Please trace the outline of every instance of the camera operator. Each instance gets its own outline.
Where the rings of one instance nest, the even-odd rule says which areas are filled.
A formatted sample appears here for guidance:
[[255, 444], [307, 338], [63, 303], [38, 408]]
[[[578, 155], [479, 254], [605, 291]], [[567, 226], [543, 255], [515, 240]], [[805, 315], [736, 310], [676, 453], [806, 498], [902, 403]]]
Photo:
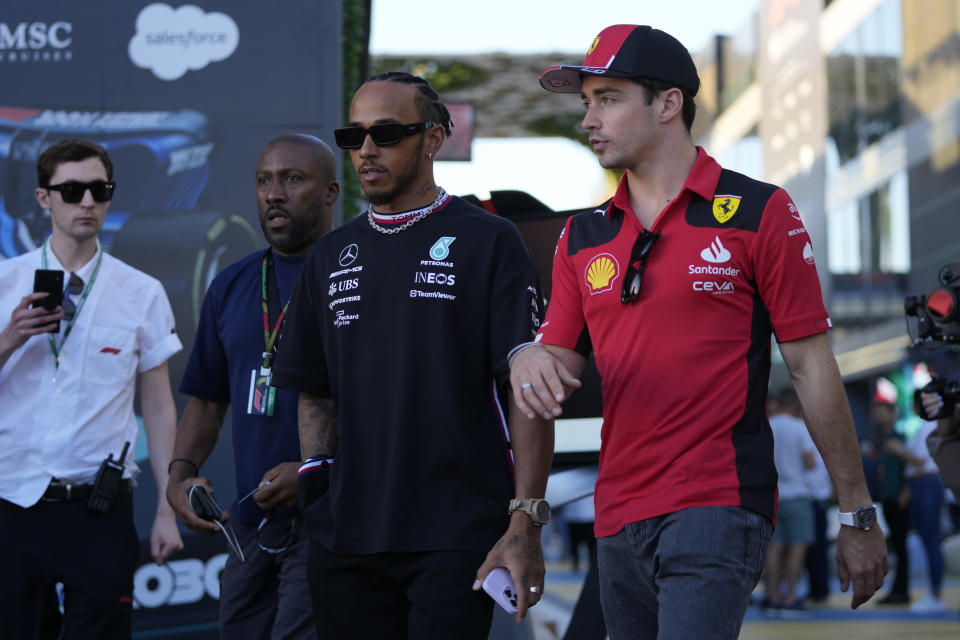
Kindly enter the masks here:
[[952, 411], [944, 411], [944, 397], [939, 392], [931, 391], [925, 391], [919, 394], [923, 410], [928, 416], [938, 416], [944, 412], [946, 416], [937, 418], [937, 429], [930, 434], [927, 439], [927, 445], [931, 455], [940, 470], [945, 485], [956, 495], [960, 496], [960, 407], [955, 402]]

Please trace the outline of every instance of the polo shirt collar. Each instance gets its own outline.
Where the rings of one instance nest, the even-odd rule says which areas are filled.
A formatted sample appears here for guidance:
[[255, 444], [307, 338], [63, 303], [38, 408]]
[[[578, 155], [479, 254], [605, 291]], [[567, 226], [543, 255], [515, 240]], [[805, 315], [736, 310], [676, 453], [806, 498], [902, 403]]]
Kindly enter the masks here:
[[[681, 191], [689, 190], [699, 195], [706, 200], [713, 200], [722, 168], [702, 147], [697, 146], [697, 157], [694, 165], [687, 177]], [[633, 213], [629, 200], [627, 181], [627, 173], [624, 172], [608, 209], [609, 218], [615, 218], [626, 212]]]

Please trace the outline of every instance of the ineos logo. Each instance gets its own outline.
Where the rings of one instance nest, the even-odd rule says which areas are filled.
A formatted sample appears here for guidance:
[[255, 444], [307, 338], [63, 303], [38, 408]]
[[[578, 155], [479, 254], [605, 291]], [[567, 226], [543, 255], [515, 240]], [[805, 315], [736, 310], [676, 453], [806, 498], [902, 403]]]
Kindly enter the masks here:
[[358, 248], [357, 244], [353, 243], [343, 248], [339, 256], [339, 262], [340, 266], [347, 266], [353, 263], [358, 256]]

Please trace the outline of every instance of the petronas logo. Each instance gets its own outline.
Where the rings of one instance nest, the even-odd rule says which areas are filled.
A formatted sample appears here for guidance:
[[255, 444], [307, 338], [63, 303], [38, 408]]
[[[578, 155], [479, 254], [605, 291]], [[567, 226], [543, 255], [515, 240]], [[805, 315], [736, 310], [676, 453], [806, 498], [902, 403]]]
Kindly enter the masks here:
[[432, 259], [438, 261], [446, 259], [450, 253], [449, 248], [456, 238], [454, 237], [440, 237], [429, 250], [429, 254]]

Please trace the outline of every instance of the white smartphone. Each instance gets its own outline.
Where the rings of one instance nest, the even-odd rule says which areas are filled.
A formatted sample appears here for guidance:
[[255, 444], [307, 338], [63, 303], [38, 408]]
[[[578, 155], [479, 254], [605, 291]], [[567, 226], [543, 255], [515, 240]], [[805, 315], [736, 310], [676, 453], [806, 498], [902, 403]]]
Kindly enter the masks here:
[[491, 571], [482, 583], [483, 588], [503, 609], [512, 614], [517, 612], [517, 594], [508, 570], [502, 567], [498, 567]]

